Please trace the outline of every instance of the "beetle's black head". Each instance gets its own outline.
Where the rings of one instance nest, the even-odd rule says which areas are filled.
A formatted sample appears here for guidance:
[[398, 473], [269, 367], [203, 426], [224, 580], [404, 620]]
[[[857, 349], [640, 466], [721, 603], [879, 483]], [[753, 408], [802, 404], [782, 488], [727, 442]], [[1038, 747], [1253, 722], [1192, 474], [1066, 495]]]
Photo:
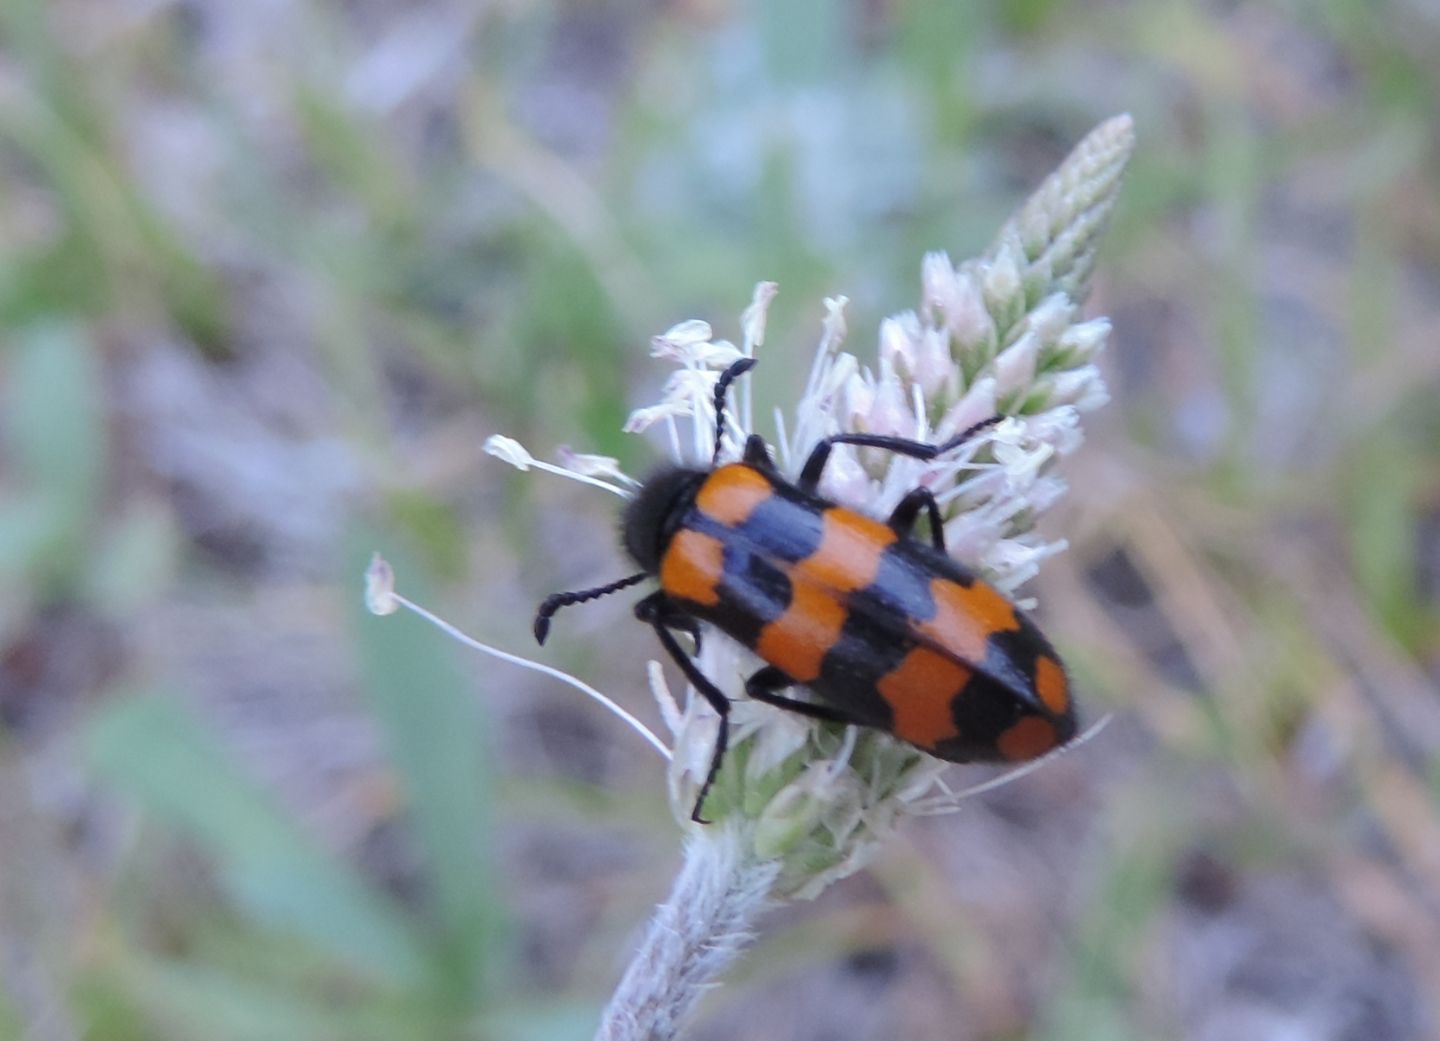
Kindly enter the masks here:
[[663, 552], [679, 525], [696, 492], [707, 476], [707, 471], [675, 467], [669, 467], [652, 474], [643, 484], [624, 512], [622, 522], [622, 538], [626, 549], [634, 560], [649, 574], [657, 573]]

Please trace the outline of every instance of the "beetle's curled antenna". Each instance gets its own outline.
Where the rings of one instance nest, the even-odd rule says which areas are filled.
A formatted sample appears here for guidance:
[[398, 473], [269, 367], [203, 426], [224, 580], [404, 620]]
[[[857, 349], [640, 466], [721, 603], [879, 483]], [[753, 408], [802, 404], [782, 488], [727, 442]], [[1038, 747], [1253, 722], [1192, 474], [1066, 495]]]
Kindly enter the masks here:
[[712, 467], [718, 464], [725, 430], [725, 403], [730, 387], [735, 380], [755, 366], [756, 358], [744, 357], [731, 364], [720, 376], [715, 384], [714, 404], [716, 431], [716, 438], [714, 452], [712, 458]]
[[546, 598], [539, 607], [533, 626], [533, 631], [538, 644], [544, 645], [553, 615], [562, 608], [576, 604], [587, 602], [624, 589], [639, 583], [647, 577], [646, 573], [641, 572], [603, 586], [576, 592], [563, 592], [554, 594]]

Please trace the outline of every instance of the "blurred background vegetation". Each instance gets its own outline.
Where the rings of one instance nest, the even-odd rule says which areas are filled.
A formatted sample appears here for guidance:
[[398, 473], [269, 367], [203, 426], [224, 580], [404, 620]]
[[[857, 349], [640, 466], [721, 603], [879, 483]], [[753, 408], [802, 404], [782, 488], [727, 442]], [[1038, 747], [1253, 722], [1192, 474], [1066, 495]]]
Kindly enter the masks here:
[[[712, 996], [695, 1038], [1422, 1038], [1440, 1030], [1440, 12], [1431, 0], [866, 2], [319, 0], [3, 0], [0, 44], [0, 1038], [147, 1039], [584, 1038], [678, 856], [658, 762], [613, 720], [567, 690], [470, 655], [409, 618], [363, 619], [358, 576], [376, 545], [398, 564], [402, 586], [485, 639], [525, 652], [529, 614], [541, 595], [620, 574], [608, 497], [508, 469], [478, 451], [487, 433], [614, 454], [640, 473], [660, 452], [618, 428], [667, 374], [645, 355], [648, 336], [692, 316], [733, 337], [755, 281], [779, 281], [760, 399], [778, 404], [797, 392], [827, 294], [848, 294], [852, 347], [867, 356], [881, 316], [916, 304], [923, 251], [970, 255], [1092, 124], [1130, 110], [1141, 140], [1088, 309], [1112, 316], [1111, 404], [1067, 470], [1073, 494], [1047, 525], [1073, 545], [1032, 587], [1090, 707], [1119, 717], [1093, 744], [953, 817], [914, 823], [874, 869], [777, 916], [730, 984]], [[620, 602], [576, 613], [547, 655], [653, 719], [640, 663], [655, 651]]]

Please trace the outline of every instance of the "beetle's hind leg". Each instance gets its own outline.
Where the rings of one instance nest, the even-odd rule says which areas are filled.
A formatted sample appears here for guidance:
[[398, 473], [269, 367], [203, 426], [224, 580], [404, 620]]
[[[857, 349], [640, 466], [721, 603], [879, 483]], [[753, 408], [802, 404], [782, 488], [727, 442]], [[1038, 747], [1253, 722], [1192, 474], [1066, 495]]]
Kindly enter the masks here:
[[894, 452], [898, 454], [927, 461], [964, 444], [981, 431], [1000, 422], [1005, 417], [995, 415], [972, 425], [953, 437], [940, 444], [933, 444], [892, 436], [863, 433], [845, 433], [833, 435], [818, 442], [805, 463], [797, 483], [799, 489], [814, 494], [834, 446], [840, 444], [877, 448]]
[[662, 646], [679, 667], [690, 684], [706, 699], [719, 716], [717, 733], [709, 767], [696, 799], [691, 816], [692, 821], [703, 824], [710, 823], [701, 816], [702, 806], [719, 772], [728, 744], [730, 702], [714, 683], [697, 666], [692, 656], [686, 653], [671, 630], [683, 631], [694, 637], [698, 651], [700, 630], [694, 619], [677, 611], [662, 591], [640, 600], [635, 607], [636, 618], [652, 626]]
[[823, 721], [844, 724], [859, 724], [859, 721], [829, 706], [800, 700], [781, 695], [777, 692], [794, 685], [795, 681], [775, 666], [766, 666], [757, 671], [746, 681], [746, 694], [753, 699], [772, 706]]

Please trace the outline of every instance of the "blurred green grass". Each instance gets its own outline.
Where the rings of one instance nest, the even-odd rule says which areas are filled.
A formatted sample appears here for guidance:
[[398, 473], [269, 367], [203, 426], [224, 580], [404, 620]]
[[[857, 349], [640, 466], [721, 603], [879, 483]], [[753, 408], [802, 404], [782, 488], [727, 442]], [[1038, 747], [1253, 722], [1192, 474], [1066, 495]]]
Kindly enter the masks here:
[[[518, 648], [537, 597], [612, 564], [604, 506], [485, 464], [477, 449], [487, 432], [611, 453], [637, 471], [657, 455], [618, 428], [661, 378], [643, 355], [648, 336], [693, 315], [731, 336], [755, 280], [778, 280], [759, 415], [799, 385], [827, 293], [849, 295], [851, 342], [863, 356], [880, 317], [913, 304], [924, 250], [971, 254], [1085, 129], [1116, 111], [1133, 111], [1141, 139], [1090, 308], [1113, 317], [1112, 406], [1071, 468], [1070, 552], [1037, 585], [1050, 629], [1077, 668], [1090, 704], [1122, 714], [1115, 733], [1032, 782], [897, 849], [881, 879], [965, 865], [927, 904], [854, 886], [814, 908], [813, 941], [762, 945], [755, 970], [712, 1001], [705, 1036], [808, 1036], [844, 1007], [823, 979], [794, 994], [811, 965], [883, 945], [940, 1024], [975, 1037], [1195, 1036], [1264, 1012], [1319, 1036], [1418, 1037], [1440, 1017], [1427, 986], [1440, 970], [1440, 770], [1440, 417], [1435, 326], [1440, 312], [1440, 25], [1423, 3], [771, 4], [285, 5], [12, 3], [0, 6], [0, 776], [0, 1035], [62, 1037], [585, 1037], [630, 929], [662, 893], [673, 850], [653, 763], [629, 762], [611, 722], [468, 658], [408, 622], [358, 618], [358, 563], [374, 542], [403, 561], [402, 578], [479, 633]], [[640, 691], [626, 655], [579, 638], [556, 654], [610, 691]], [[1338, 924], [1316, 937], [1287, 925], [1290, 905]], [[975, 858], [977, 842], [1025, 883], [1018, 894]], [[1276, 965], [1309, 965], [1301, 1003]], [[1196, 950], [1213, 924], [1233, 930], [1231, 946]], [[944, 936], [925, 920], [949, 898]]]

